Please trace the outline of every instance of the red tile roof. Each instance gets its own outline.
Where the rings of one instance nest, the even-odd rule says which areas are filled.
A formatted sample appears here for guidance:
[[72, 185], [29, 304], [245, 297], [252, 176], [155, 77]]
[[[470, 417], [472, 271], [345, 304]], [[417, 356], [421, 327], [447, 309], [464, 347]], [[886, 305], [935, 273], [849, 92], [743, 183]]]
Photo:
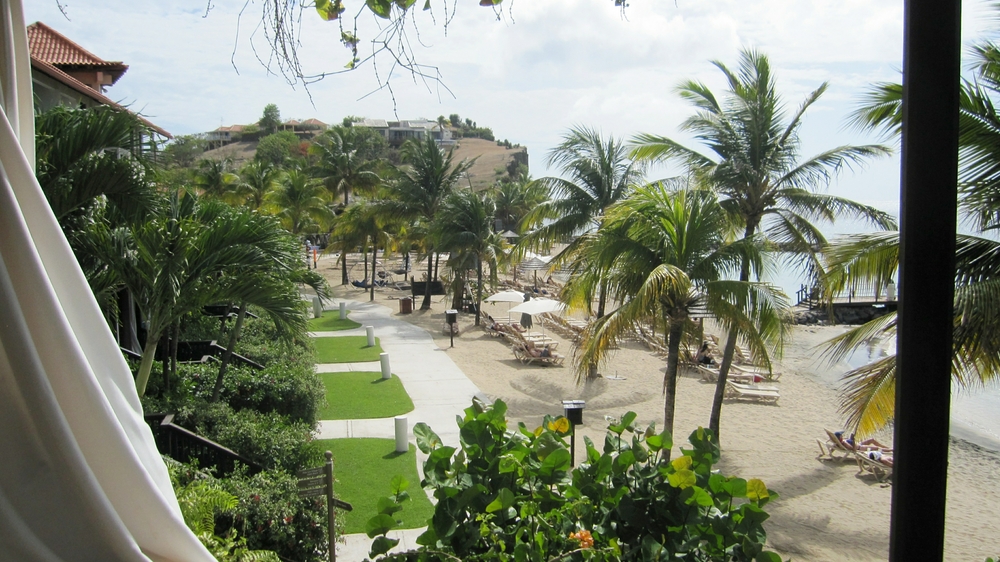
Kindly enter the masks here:
[[[50, 64], [32, 57], [31, 62], [31, 66], [35, 69], [43, 73], [101, 104], [111, 106], [124, 111], [129, 111], [127, 108], [109, 98]], [[140, 115], [135, 115], [148, 127], [157, 133], [169, 139], [174, 138], [171, 134], [165, 130], [157, 126]]]
[[58, 67], [95, 67], [111, 73], [115, 82], [129, 67], [120, 61], [105, 61], [41, 22], [35, 22], [27, 27], [30, 54], [33, 59], [37, 59]]

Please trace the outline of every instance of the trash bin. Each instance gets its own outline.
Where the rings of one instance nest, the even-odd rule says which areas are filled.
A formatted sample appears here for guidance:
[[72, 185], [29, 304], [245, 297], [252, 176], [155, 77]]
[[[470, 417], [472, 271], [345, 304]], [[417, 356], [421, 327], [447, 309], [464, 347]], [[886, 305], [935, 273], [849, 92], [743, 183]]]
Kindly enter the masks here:
[[413, 307], [413, 299], [410, 297], [402, 297], [399, 302], [399, 312], [402, 314], [407, 314], [412, 313]]

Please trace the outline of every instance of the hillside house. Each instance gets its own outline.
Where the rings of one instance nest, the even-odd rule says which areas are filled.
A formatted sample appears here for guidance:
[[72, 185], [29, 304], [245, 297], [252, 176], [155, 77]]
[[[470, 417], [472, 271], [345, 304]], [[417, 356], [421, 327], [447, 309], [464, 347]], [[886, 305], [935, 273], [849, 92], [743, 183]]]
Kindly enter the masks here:
[[437, 122], [424, 119], [397, 121], [388, 121], [381, 119], [366, 119], [353, 123], [353, 126], [368, 127], [380, 133], [386, 140], [390, 146], [398, 147], [408, 140], [422, 140], [428, 137], [435, 139], [440, 146], [445, 147], [452, 146], [456, 143], [452, 136], [450, 129], [446, 127], [442, 129]]

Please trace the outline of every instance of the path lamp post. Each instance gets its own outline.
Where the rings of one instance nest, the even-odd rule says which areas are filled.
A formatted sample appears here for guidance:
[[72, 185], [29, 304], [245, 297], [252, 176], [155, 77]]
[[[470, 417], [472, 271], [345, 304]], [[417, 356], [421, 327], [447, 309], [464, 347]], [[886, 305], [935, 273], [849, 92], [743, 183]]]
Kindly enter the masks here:
[[445, 310], [446, 314], [446, 321], [449, 327], [450, 339], [450, 347], [454, 348], [454, 338], [455, 324], [457, 323], [457, 319], [458, 311], [454, 309]]
[[575, 466], [575, 426], [583, 424], [583, 413], [585, 405], [585, 400], [563, 400], [562, 402], [564, 409], [564, 415], [570, 423], [571, 466]]

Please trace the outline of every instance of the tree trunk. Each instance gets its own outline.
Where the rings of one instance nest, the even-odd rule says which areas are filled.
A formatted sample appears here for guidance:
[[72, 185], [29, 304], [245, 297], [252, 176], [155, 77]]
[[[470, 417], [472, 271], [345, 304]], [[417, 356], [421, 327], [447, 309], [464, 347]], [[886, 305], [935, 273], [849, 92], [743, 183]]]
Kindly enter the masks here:
[[180, 318], [174, 324], [172, 337], [170, 341], [170, 377], [165, 380], [164, 395], [170, 391], [170, 382], [171, 378], [176, 378], [177, 372], [177, 358], [179, 343], [181, 323]]
[[136, 389], [139, 397], [144, 396], [153, 364], [159, 336], [155, 334], [147, 334], [146, 342], [142, 352], [142, 356], [136, 380]]
[[483, 291], [483, 268], [481, 259], [477, 258], [477, 291], [476, 302], [475, 325], [480, 326], [481, 310], [481, 306]]
[[465, 285], [464, 280], [464, 273], [459, 270], [454, 270], [454, 277], [452, 285], [452, 309], [461, 310], [465, 292], [464, 289]]
[[215, 402], [219, 400], [224, 381], [224, 377], [232, 358], [245, 318], [247, 305], [244, 301], [240, 306], [234, 328], [230, 334], [226, 349], [223, 354], [219, 370], [212, 394], [211, 401]]
[[[729, 370], [732, 364], [738, 334], [734, 328], [728, 333], [726, 345], [724, 349], [722, 361], [720, 365], [719, 375], [713, 401], [709, 424], [709, 429], [714, 433], [716, 441], [721, 447], [721, 435], [720, 430], [721, 412]], [[749, 281], [749, 263], [744, 258], [741, 268], [739, 280], [743, 282]], [[757, 221], [750, 220], [745, 230], [744, 240], [752, 237], [756, 229]]]
[[370, 302], [374, 302], [374, 294], [375, 282], [377, 275], [377, 243], [374, 236], [372, 236], [372, 276], [372, 280], [370, 288]]
[[432, 283], [434, 267], [433, 254], [429, 252], [428, 255], [428, 268], [427, 279], [425, 287], [425, 292], [423, 301], [421, 305], [421, 310], [429, 310], [431, 307], [431, 283]]
[[341, 259], [342, 271], [341, 269], [342, 277], [342, 285], [346, 285], [349, 283], [348, 276], [348, 272], [346, 260], [347, 260], [347, 250], [346, 245], [342, 250], [341, 255]]
[[433, 280], [437, 281], [438, 279], [438, 273], [439, 269], [438, 269], [440, 257], [440, 253], [435, 253], [434, 267], [433, 276]]
[[363, 250], [362, 255], [364, 267], [364, 277], [366, 284], [368, 281], [368, 264], [367, 260], [368, 252], [368, 248], [367, 241], [364, 241], [362, 248]]
[[[599, 291], [598, 304], [598, 309], [596, 315], [596, 319], [602, 318], [605, 314], [606, 303], [607, 299], [606, 292], [606, 282], [602, 280]], [[588, 380], [596, 380], [599, 376], [597, 363], [595, 362], [588, 365]]]
[[[664, 377], [664, 428], [673, 437], [673, 430], [676, 394], [680, 343], [683, 333], [683, 319], [674, 319], [669, 322], [669, 329], [667, 337], [668, 356], [666, 369]], [[668, 461], [670, 456], [670, 451], [666, 450]]]
[[161, 361], [161, 365], [164, 389], [169, 385], [169, 370], [171, 353], [170, 352], [170, 340], [171, 326], [167, 326], [159, 341], [163, 346], [164, 351], [162, 360]]

